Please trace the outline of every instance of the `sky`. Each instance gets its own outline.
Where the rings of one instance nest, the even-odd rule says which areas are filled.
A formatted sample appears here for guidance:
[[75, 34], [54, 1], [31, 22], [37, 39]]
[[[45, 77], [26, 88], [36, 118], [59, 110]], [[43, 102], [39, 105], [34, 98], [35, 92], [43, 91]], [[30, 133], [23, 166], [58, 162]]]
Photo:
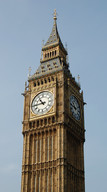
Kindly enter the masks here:
[[32, 69], [31, 74], [33, 74], [39, 66], [41, 53], [42, 41], [46, 42], [51, 32], [53, 24], [53, 12], [55, 8], [57, 11], [57, 22], [59, 34], [64, 45], [67, 43], [70, 68], [72, 74], [77, 79], [78, 73], [80, 77], [81, 88], [84, 93], [84, 100], [87, 104], [85, 107], [85, 126], [86, 132], [85, 136], [86, 138], [84, 154], [85, 156], [85, 186], [86, 192], [103, 192], [107, 191], [107, 1], [105, 0], [44, 0], [0, 0], [0, 90], [1, 94], [0, 105], [0, 191], [7, 192], [19, 192], [21, 187], [21, 167], [22, 163], [23, 141], [22, 131], [23, 111], [24, 97], [20, 94], [24, 92], [24, 85], [28, 78], [28, 70], [30, 66]]

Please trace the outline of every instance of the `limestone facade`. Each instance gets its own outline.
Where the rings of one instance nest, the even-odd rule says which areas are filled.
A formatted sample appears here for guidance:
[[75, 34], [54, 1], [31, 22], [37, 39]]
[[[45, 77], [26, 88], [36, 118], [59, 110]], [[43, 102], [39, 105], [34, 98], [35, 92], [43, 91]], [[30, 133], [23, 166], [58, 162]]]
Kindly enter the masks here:
[[[62, 45], [57, 43], [51, 42], [51, 46], [48, 41], [48, 45], [44, 46], [43, 51], [43, 57], [41, 61], [41, 73], [39, 69], [28, 81], [28, 86], [25, 87], [24, 98], [23, 131], [22, 129], [23, 137], [23, 152], [22, 171], [22, 175], [21, 192], [85, 192], [85, 188], [84, 161], [84, 146], [85, 136], [84, 121], [83, 92], [80, 91], [80, 87], [73, 77], [69, 70], [69, 66], [65, 59], [67, 54]], [[31, 107], [33, 98], [39, 93], [45, 91], [51, 92], [54, 96], [54, 103], [50, 110], [46, 114], [40, 115], [34, 114]], [[80, 108], [80, 119], [76, 120], [73, 116], [72, 112], [70, 108], [70, 96], [74, 94], [78, 101]], [[56, 60], [53, 59], [59, 59], [60, 63], [60, 66], [58, 66]], [[51, 69], [47, 70], [45, 65], [50, 65]], [[55, 54], [49, 52], [57, 50]], [[56, 28], [56, 20], [54, 26], [54, 31]], [[49, 64], [51, 61], [53, 65]]]

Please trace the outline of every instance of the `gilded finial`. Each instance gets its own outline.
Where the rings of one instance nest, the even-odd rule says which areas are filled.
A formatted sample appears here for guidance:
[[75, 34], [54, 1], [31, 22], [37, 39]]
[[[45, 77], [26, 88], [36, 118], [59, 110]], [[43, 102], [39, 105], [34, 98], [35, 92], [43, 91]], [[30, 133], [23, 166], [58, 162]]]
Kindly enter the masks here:
[[42, 48], [44, 45], [44, 38], [42, 41]]
[[78, 83], [80, 86], [80, 76], [78, 74]]
[[57, 13], [55, 8], [53, 16], [54, 15], [53, 19], [54, 17], [54, 20], [57, 20]]
[[68, 53], [68, 51], [67, 42], [66, 44], [65, 42], [65, 48]]
[[28, 78], [31, 74], [30, 75], [31, 72], [31, 67], [29, 67], [29, 71]]
[[27, 82], [25, 82], [25, 92], [27, 89]]

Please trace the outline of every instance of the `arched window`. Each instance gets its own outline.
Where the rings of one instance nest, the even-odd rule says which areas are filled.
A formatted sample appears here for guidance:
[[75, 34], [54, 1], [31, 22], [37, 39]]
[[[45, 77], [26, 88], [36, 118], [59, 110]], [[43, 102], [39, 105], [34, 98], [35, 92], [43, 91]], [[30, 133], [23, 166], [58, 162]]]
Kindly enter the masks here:
[[49, 116], [48, 121], [49, 125], [51, 122], [51, 118]]
[[32, 128], [32, 122], [29, 123], [29, 128]]
[[51, 151], [51, 156], [50, 157], [52, 161], [53, 157], [53, 136], [51, 136], [51, 140], [50, 143], [51, 141], [50, 145]]
[[32, 164], [33, 160], [33, 135], [31, 135], [30, 138], [30, 157], [29, 155], [30, 159], [30, 163]]
[[38, 146], [38, 140], [35, 140], [35, 163], [37, 163], [37, 156], [38, 152], [37, 154]]
[[45, 125], [47, 125], [47, 119], [45, 119], [44, 122]]
[[52, 56], [54, 56], [54, 51], [52, 51]]
[[36, 174], [34, 177], [34, 192], [36, 192], [36, 185], [37, 181], [36, 183], [37, 178], [36, 180]]
[[37, 122], [37, 127], [39, 127], [39, 119]]
[[47, 144], [46, 142], [47, 146], [46, 145], [47, 152], [47, 162], [49, 159], [49, 137], [47, 137]]
[[38, 80], [38, 83], [37, 81], [39, 87], [40, 83]]
[[52, 77], [52, 81], [54, 81], [54, 77]]
[[33, 123], [33, 128], [35, 128], [35, 120]]
[[49, 83], [50, 82], [50, 78], [48, 78]]
[[48, 192], [48, 174], [47, 172], [46, 183], [46, 192]]
[[55, 121], [55, 117], [53, 115], [52, 119], [52, 123], [56, 122]]
[[40, 163], [41, 159], [41, 139], [39, 139], [38, 144], [38, 160]]
[[40, 192], [40, 174], [38, 177], [38, 192]]
[[51, 171], [50, 183], [50, 192], [52, 192], [52, 173]]
[[43, 120], [41, 120], [41, 126], [43, 126]]
[[34, 87], [36, 87], [36, 82], [34, 82]]

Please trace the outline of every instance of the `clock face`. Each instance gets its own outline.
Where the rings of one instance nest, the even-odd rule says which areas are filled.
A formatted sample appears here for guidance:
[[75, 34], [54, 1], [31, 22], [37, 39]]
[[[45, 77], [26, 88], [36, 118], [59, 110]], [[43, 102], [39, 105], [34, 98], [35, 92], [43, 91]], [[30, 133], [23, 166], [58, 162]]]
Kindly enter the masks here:
[[35, 96], [31, 104], [31, 108], [33, 113], [39, 115], [41, 115], [47, 113], [51, 108], [54, 102], [54, 97], [52, 93], [47, 91], [44, 91]]
[[78, 102], [78, 101], [75, 96], [72, 95], [70, 98], [70, 108], [73, 116], [76, 120], [80, 120], [80, 113], [81, 115], [80, 110], [80, 106]]

